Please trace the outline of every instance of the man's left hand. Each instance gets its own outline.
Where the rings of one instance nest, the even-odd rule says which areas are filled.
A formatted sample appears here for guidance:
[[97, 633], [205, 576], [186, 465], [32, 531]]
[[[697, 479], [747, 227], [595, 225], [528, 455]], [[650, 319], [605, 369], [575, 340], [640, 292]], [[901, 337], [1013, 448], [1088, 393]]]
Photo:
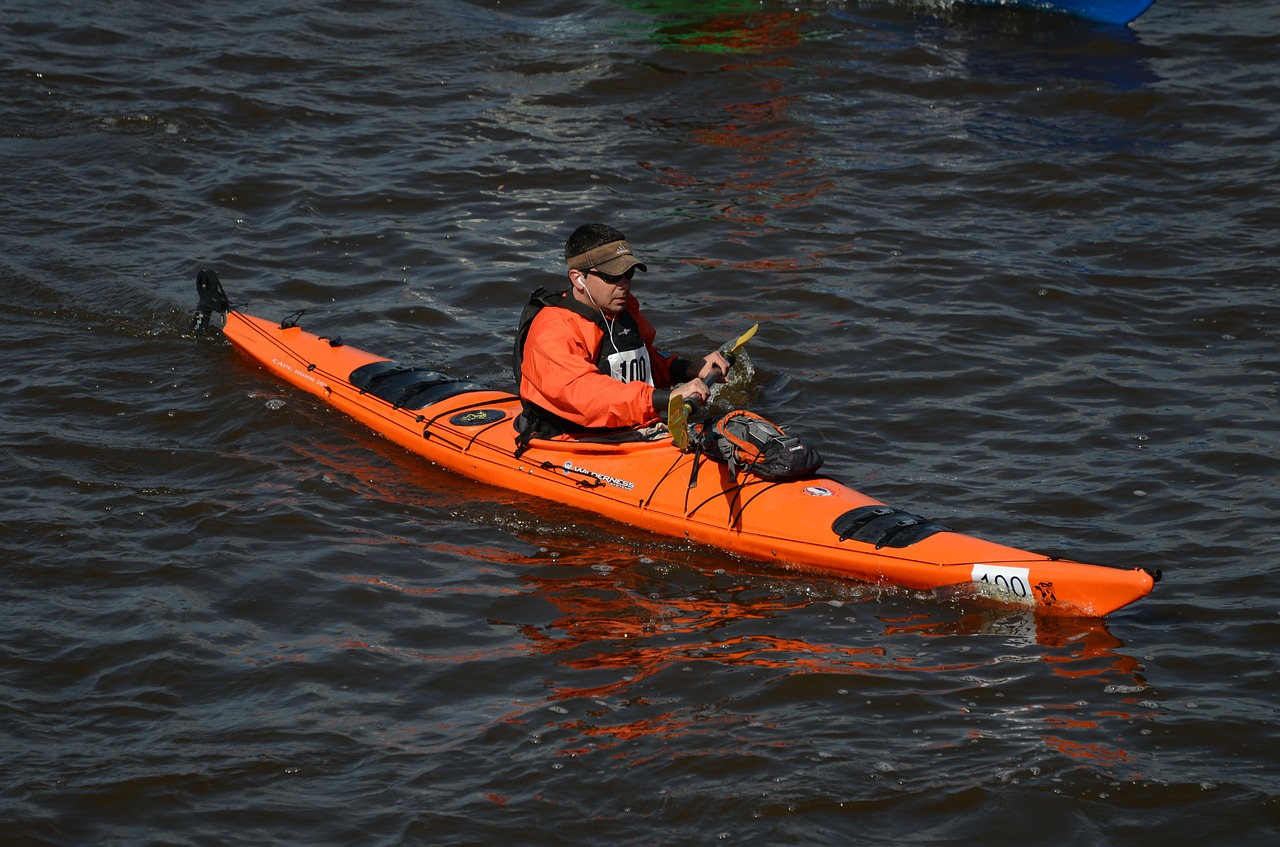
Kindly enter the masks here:
[[[728, 372], [731, 366], [727, 358], [720, 351], [714, 351], [701, 360], [698, 376], [701, 380], [713, 382], [717, 379], [723, 380], [727, 378]], [[715, 371], [719, 371], [716, 377], [709, 379]]]

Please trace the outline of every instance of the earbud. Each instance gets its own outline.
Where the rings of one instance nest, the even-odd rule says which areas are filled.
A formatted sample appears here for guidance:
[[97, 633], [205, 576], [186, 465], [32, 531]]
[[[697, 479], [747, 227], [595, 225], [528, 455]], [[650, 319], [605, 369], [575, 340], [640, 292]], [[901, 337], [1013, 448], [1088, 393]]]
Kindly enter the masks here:
[[581, 274], [575, 282], [576, 287], [585, 292], [586, 288], [584, 282], [584, 278]]

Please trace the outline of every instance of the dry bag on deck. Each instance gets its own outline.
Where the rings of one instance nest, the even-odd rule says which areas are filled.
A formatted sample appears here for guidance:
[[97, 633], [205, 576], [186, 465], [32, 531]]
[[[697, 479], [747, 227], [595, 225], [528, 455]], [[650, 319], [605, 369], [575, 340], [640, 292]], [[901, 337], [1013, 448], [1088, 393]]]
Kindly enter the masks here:
[[755, 413], [737, 409], [706, 425], [702, 437], [702, 449], [710, 458], [727, 464], [735, 478], [744, 471], [768, 481], [781, 481], [802, 478], [810, 475], [821, 467], [823, 459], [815, 450]]

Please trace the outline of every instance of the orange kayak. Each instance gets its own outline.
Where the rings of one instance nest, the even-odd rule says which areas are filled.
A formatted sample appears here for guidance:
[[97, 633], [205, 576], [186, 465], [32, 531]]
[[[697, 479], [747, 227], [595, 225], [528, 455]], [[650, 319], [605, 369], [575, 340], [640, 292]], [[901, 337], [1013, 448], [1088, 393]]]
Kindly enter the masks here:
[[1057, 559], [969, 536], [894, 508], [827, 477], [772, 483], [744, 474], [735, 480], [726, 465], [677, 449], [669, 440], [616, 444], [534, 439], [522, 453], [517, 451], [519, 400], [512, 394], [422, 370], [308, 332], [291, 321], [269, 321], [229, 308], [216, 276], [204, 270], [200, 276], [201, 303], [195, 322], [203, 333], [211, 310], [225, 312], [224, 336], [243, 353], [283, 381], [316, 396], [408, 450], [467, 477], [596, 513], [655, 533], [712, 546], [786, 568], [920, 590], [1058, 616], [1101, 617], [1149, 594], [1160, 573], [1142, 569], [1124, 570]]

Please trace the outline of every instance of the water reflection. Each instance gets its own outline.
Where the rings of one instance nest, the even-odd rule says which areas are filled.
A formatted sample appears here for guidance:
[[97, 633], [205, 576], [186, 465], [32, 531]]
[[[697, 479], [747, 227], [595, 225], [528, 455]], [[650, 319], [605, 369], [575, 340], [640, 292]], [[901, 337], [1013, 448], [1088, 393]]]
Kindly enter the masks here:
[[[344, 545], [375, 547], [344, 579], [364, 599], [344, 606], [389, 608], [405, 619], [384, 631], [365, 625], [349, 635], [324, 634], [297, 643], [249, 649], [246, 660], [273, 664], [335, 650], [386, 656], [415, 665], [457, 668], [471, 679], [493, 667], [522, 666], [521, 676], [543, 679], [541, 698], [502, 700], [504, 686], [496, 682], [484, 696], [487, 726], [517, 727], [561, 755], [576, 755], [652, 739], [664, 747], [687, 734], [752, 733], [782, 720], [797, 703], [857, 692], [910, 706], [896, 717], [906, 725], [980, 722], [975, 732], [1006, 742], [1033, 739], [1057, 755], [1109, 770], [1132, 761], [1108, 725], [1150, 720], [1155, 707], [1140, 698], [1147, 686], [1141, 664], [1100, 619], [1039, 618], [1030, 613], [977, 608], [959, 601], [785, 572], [617, 527], [593, 516], [493, 489], [417, 462], [378, 438], [360, 435], [346, 444], [326, 450], [302, 440], [293, 449], [331, 485], [303, 487], [348, 510], [354, 527], [375, 513], [384, 534], [389, 507], [406, 512], [404, 535], [343, 533]], [[435, 620], [473, 616], [487, 617], [493, 637], [482, 644], [431, 637], [438, 629], [416, 630], [412, 608], [418, 604]], [[442, 540], [438, 526], [419, 535], [413, 525], [438, 509], [461, 524], [456, 544]], [[1093, 699], [1105, 707], [1080, 702], [1081, 684]], [[462, 540], [494, 538], [494, 527], [511, 542]], [[981, 706], [977, 699], [1010, 696]], [[370, 563], [394, 561], [382, 571]], [[394, 595], [408, 604], [388, 604]]]
[[626, 4], [637, 10], [658, 17], [660, 21], [651, 38], [666, 48], [694, 50], [720, 54], [768, 54], [799, 45], [804, 37], [804, 27], [816, 14], [804, 9], [763, 4], [755, 0], [712, 0], [695, 4], [673, 0], [641, 0]]
[[[1112, 634], [1103, 619], [1041, 617], [1027, 611], [981, 608], [963, 600], [929, 595], [913, 602], [910, 592], [824, 578], [791, 574], [746, 560], [725, 561], [726, 554], [707, 548], [687, 546], [581, 512], [481, 484], [419, 461], [388, 442], [355, 428], [343, 445], [297, 440], [290, 444], [309, 472], [332, 483], [319, 493], [326, 498], [358, 498], [352, 514], [358, 524], [364, 511], [386, 518], [388, 505], [407, 510], [405, 537], [351, 536], [353, 544], [403, 543], [470, 561], [500, 564], [513, 575], [511, 591], [548, 600], [557, 616], [535, 624], [515, 623], [533, 650], [549, 654], [573, 654], [586, 649], [590, 666], [632, 667], [641, 677], [675, 661], [711, 659], [728, 664], [751, 664], [797, 672], [922, 668], [917, 658], [895, 659], [885, 644], [989, 635], [1026, 651], [1065, 678], [1096, 677], [1138, 690], [1146, 686], [1139, 661], [1120, 652], [1123, 642]], [[770, 620], [820, 604], [861, 639], [873, 639], [873, 648], [852, 647], [838, 635], [829, 644], [773, 635], [761, 637], [752, 622]], [[499, 526], [518, 540], [517, 550], [443, 543], [435, 537], [421, 544], [410, 537], [423, 509], [444, 509], [446, 519]], [[878, 608], [886, 596], [917, 606], [907, 614], [876, 613], [871, 628], [865, 606]], [[601, 642], [629, 642], [635, 646], [611, 656], [594, 655]], [[971, 667], [963, 661], [929, 668], [939, 670]], [[579, 666], [583, 657], [566, 655], [566, 666]]]
[[[741, 737], [791, 725], [790, 713], [807, 703], [869, 691], [868, 710], [895, 709], [903, 726], [971, 726], [965, 737], [1021, 746], [1036, 740], [1046, 750], [1107, 771], [1134, 758], [1116, 742], [1110, 723], [1149, 721], [1155, 708], [1133, 696], [1145, 689], [1140, 666], [1101, 620], [1054, 620], [947, 605], [920, 610], [926, 600], [881, 594], [870, 588], [766, 573], [745, 565], [728, 573], [694, 554], [678, 564], [640, 557], [610, 544], [567, 542], [526, 559], [518, 578], [524, 590], [554, 611], [535, 620], [494, 620], [519, 631], [529, 652], [551, 659], [557, 670], [546, 673], [546, 701], [518, 717], [562, 755], [578, 755], [652, 740], [665, 750], [690, 734]], [[1086, 705], [1077, 697], [1016, 696], [1018, 689], [1050, 688], [1038, 668], [1067, 680], [1096, 679], [1088, 688], [1105, 706]], [[465, 555], [517, 565], [520, 558], [505, 551], [468, 550]], [[800, 744], [803, 738], [787, 736], [780, 744]], [[973, 701], [1005, 695], [985, 706]], [[913, 609], [901, 616], [885, 609]]]
[[1000, 33], [1001, 38], [993, 39], [977, 32], [965, 51], [965, 63], [972, 77], [1028, 82], [1078, 81], [1103, 83], [1113, 91], [1132, 91], [1146, 89], [1160, 82], [1161, 78], [1149, 63], [1155, 52], [1144, 46], [1135, 34], [1128, 30], [1112, 32], [1079, 31], [1067, 30], [1036, 31], [1030, 39], [1018, 33]]
[[[657, 1], [628, 4], [654, 17], [648, 37], [665, 49], [650, 60], [651, 69], [679, 77], [680, 97], [653, 100], [631, 121], [656, 136], [638, 164], [676, 198], [670, 216], [731, 224], [713, 256], [691, 255], [682, 258], [694, 266], [791, 275], [849, 260], [865, 210], [834, 202], [841, 195], [864, 197], [870, 210], [889, 193], [904, 191], [898, 175], [904, 167], [919, 172], [917, 181], [933, 209], [944, 209], [949, 198], [960, 196], [974, 149], [1006, 148], [1034, 156], [1056, 156], [1060, 150], [1141, 151], [1152, 141], [1137, 134], [1129, 116], [1154, 104], [1132, 102], [1125, 92], [1143, 93], [1159, 80], [1149, 64], [1153, 53], [1130, 29], [1098, 26], [1057, 15], [1001, 14], [1000, 10], [959, 6], [932, 8], [810, 8], [729, 0], [697, 6]], [[759, 248], [764, 236], [793, 229], [799, 221], [824, 233], [849, 233], [835, 241], [790, 242], [784, 254]], [[845, 125], [847, 155], [814, 155], [814, 143], [835, 123]], [[923, 124], [929, 137], [952, 136], [952, 149], [918, 145]], [[1035, 112], [1020, 109], [1032, 84], [1046, 89]], [[981, 99], [956, 98], [976, 80], [983, 83]], [[1062, 96], [1087, 103], [1085, 111], [1059, 109]], [[929, 185], [948, 185], [939, 198]], [[1059, 119], [1059, 112], [1076, 114], [1071, 122]], [[886, 167], [894, 176], [887, 183], [880, 176]]]
[[[803, 114], [804, 90], [795, 84], [813, 71], [802, 69], [796, 61], [816, 14], [808, 10], [737, 0], [701, 4], [650, 2], [630, 4], [659, 20], [649, 37], [670, 52], [653, 60], [656, 69], [688, 78], [684, 82], [706, 89], [703, 95], [685, 96], [652, 106], [636, 120], [659, 138], [650, 149], [680, 151], [680, 155], [669, 159], [651, 158], [640, 163], [660, 185], [669, 186], [681, 200], [673, 212], [676, 217], [727, 221], [736, 224], [733, 239], [744, 240], [779, 226], [778, 213], [811, 206], [837, 184], [834, 173], [809, 151], [816, 128]], [[766, 256], [733, 263], [739, 269], [794, 270], [817, 263], [821, 257], [811, 251], [808, 255]], [[725, 264], [722, 260], [694, 256], [686, 260], [704, 267]], [[709, 156], [689, 155], [689, 144], [707, 149]], [[722, 60], [711, 71], [700, 59], [709, 56]], [[682, 54], [695, 57], [682, 62]]]
[[871, 10], [839, 8], [830, 10], [829, 15], [858, 31], [873, 30], [893, 37], [884, 46], [922, 48], [974, 80], [991, 78], [1024, 84], [1069, 80], [1105, 82], [1116, 90], [1133, 90], [1161, 81], [1149, 62], [1159, 51], [1144, 44], [1138, 32], [1125, 27], [1101, 26], [1088, 20], [1025, 9], [1005, 10], [956, 3], [904, 9], [911, 17], [872, 15]]

